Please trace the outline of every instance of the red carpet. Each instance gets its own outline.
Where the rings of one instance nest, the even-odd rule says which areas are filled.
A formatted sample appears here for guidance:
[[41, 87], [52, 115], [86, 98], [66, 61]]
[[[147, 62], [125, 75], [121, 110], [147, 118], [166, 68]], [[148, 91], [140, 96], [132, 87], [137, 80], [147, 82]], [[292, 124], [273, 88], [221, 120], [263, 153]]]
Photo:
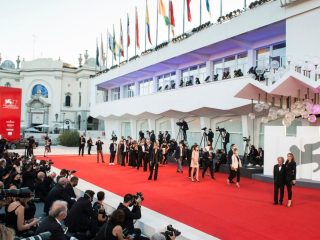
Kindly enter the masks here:
[[82, 157], [74, 156], [50, 156], [56, 168], [77, 169], [77, 176], [98, 186], [122, 196], [126, 193], [144, 192], [145, 200], [143, 205], [147, 207], [221, 239], [319, 239], [320, 230], [319, 226], [320, 214], [320, 190], [295, 187], [293, 191], [293, 205], [290, 209], [283, 206], [272, 206], [274, 185], [244, 178], [241, 179], [241, 188], [237, 189], [234, 185], [226, 185], [226, 174], [216, 174], [216, 182], [207, 177], [199, 183], [193, 183], [187, 177], [187, 167], [183, 174], [176, 174], [174, 164], [159, 168], [158, 181], [147, 181], [148, 174], [129, 167], [111, 166], [96, 163], [95, 155]]

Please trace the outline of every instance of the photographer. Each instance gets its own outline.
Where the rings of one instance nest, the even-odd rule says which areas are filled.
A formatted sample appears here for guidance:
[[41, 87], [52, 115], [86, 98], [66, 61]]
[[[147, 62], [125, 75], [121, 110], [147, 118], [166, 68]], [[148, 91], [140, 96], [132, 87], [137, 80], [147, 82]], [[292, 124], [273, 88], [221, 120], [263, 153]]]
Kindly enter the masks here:
[[173, 233], [173, 236], [169, 236], [169, 238], [165, 238], [167, 237], [161, 233], [154, 233], [156, 234], [152, 235], [151, 240], [168, 240], [166, 239], [171, 240], [175, 240], [176, 238], [176, 237]]
[[39, 225], [37, 229], [35, 234], [37, 235], [44, 232], [49, 232], [53, 235], [47, 240], [66, 240], [67, 238], [64, 234], [64, 233], [63, 229], [61, 225], [62, 221], [66, 218], [67, 214], [67, 203], [68, 202], [56, 200], [58, 201], [53, 202], [49, 212], [49, 216], [44, 219]]
[[26, 236], [32, 236], [34, 232], [35, 228], [38, 223], [38, 219], [35, 218], [28, 221], [25, 221], [25, 211], [28, 206], [28, 203], [31, 199], [31, 192], [29, 189], [29, 194], [22, 197], [17, 197], [13, 202], [9, 204], [8, 208], [6, 210], [6, 221], [5, 221], [7, 226], [14, 229], [15, 230], [17, 235]]
[[107, 221], [108, 217], [106, 216], [106, 212], [103, 205], [103, 202], [105, 198], [105, 193], [101, 191], [97, 193], [97, 201], [93, 204], [93, 208], [98, 217], [97, 216], [98, 223], [98, 227], [102, 227], [105, 222]]
[[175, 240], [176, 238], [177, 237], [181, 235], [181, 232], [178, 230], [172, 227], [172, 225], [168, 225], [165, 231], [160, 233], [155, 233], [151, 238], [151, 240]]
[[[141, 218], [141, 204], [142, 200], [140, 195], [135, 196], [131, 194], [126, 194], [124, 197], [124, 202], [119, 204], [118, 208], [116, 209], [121, 210], [123, 210], [125, 214], [125, 218], [123, 226], [127, 234], [128, 235], [132, 235], [134, 240], [146, 240], [149, 238], [142, 237], [141, 234], [141, 230], [137, 228], [134, 228], [134, 223], [133, 221]], [[132, 207], [132, 210], [129, 209], [129, 207]]]
[[71, 233], [75, 233], [89, 238], [95, 236], [96, 233], [98, 229], [97, 226], [97, 214], [94, 212], [91, 204], [93, 200], [94, 194], [94, 192], [90, 190], [86, 190], [83, 196], [79, 198], [77, 202], [75, 202], [69, 212], [65, 222], [67, 227], [68, 226]]
[[212, 144], [214, 136], [214, 134], [211, 128], [210, 127], [207, 134], [206, 134], [208, 138], [208, 143], [209, 141], [211, 145]]
[[45, 181], [45, 179], [46, 177], [44, 172], [39, 172], [37, 175], [37, 177], [35, 185], [35, 196], [40, 199], [41, 202], [44, 202], [48, 194], [48, 190], [47, 185]]

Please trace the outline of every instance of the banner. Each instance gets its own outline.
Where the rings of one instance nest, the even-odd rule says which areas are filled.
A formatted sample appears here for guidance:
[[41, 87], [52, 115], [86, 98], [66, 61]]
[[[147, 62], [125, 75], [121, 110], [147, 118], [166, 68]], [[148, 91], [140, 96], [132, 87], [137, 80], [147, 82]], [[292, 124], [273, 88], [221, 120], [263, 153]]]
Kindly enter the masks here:
[[0, 113], [1, 111], [0, 118], [0, 134], [2, 138], [5, 138], [10, 141], [17, 140], [21, 139], [20, 138], [21, 113], [21, 98], [22, 90], [18, 88], [4, 87], [0, 87]]

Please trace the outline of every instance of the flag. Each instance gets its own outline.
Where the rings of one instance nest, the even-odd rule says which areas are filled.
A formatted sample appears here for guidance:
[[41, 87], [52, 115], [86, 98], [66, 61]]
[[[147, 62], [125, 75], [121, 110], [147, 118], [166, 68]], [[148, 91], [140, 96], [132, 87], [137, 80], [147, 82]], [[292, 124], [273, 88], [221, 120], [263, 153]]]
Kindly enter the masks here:
[[135, 30], [136, 45], [140, 50], [139, 35], [139, 30], [138, 17], [137, 6], [135, 9], [135, 16], [136, 14], [135, 19], [136, 17]]
[[111, 51], [112, 53], [113, 47], [113, 41], [112, 36], [107, 29], [107, 35], [109, 48]]
[[174, 16], [174, 11], [173, 7], [172, 0], [170, 0], [170, 1], [169, 5], [170, 4], [169, 8], [170, 12], [169, 10], [170, 21], [171, 29], [173, 36], [175, 35], [174, 32], [175, 23]]
[[187, 9], [188, 21], [191, 22], [192, 20], [190, 6], [191, 0], [186, 0], [187, 2]]
[[114, 24], [113, 27], [113, 35], [112, 46], [112, 50], [111, 50], [113, 53], [115, 61], [116, 59], [116, 42], [115, 35]]
[[146, 0], [146, 28], [147, 30], [149, 43], [152, 45], [151, 39], [150, 28], [150, 20], [149, 18], [148, 5]]
[[129, 20], [129, 16], [127, 13], [127, 45], [129, 48], [130, 44], [130, 27], [129, 29], [130, 24]]
[[123, 41], [123, 36], [122, 23], [121, 18], [120, 21], [120, 38], [119, 51], [119, 55], [120, 53], [123, 58], [124, 56]]
[[98, 42], [98, 38], [96, 41], [96, 66], [100, 67], [98, 66], [100, 66], [99, 61], [99, 51]]
[[103, 47], [103, 43], [102, 32], [101, 34], [101, 44], [100, 48], [101, 54], [101, 62], [103, 66], [105, 63], [105, 56]]
[[160, 0], [159, 3], [159, 10], [160, 16], [161, 14], [164, 18], [166, 26], [167, 25], [171, 24], [170, 23], [169, 17], [166, 15], [166, 11], [165, 6], [162, 0]]
[[206, 8], [210, 16], [211, 16], [210, 4], [209, 0], [206, 0]]

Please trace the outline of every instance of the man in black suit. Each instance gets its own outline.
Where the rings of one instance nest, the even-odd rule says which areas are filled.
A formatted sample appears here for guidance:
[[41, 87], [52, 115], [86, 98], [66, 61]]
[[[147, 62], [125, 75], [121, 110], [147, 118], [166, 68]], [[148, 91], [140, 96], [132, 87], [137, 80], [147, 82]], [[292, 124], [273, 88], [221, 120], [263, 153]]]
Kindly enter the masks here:
[[186, 150], [182, 141], [181, 143], [180, 141], [179, 146], [176, 150], [175, 154], [175, 158], [177, 162], [177, 172], [183, 173], [182, 166], [183, 161], [186, 157]]
[[103, 146], [101, 145], [105, 144], [100, 140], [100, 137], [98, 137], [98, 139], [95, 144], [97, 148], [97, 163], [99, 163], [99, 157], [100, 155], [102, 159], [102, 163], [104, 163], [103, 152]]
[[53, 201], [52, 207], [51, 207], [49, 212], [49, 216], [48, 216], [42, 220], [35, 233], [35, 235], [37, 235], [44, 232], [49, 232], [53, 235], [47, 240], [65, 240], [69, 239], [65, 236], [63, 229], [61, 225], [62, 221], [66, 218], [67, 214], [67, 202], [58, 200], [54, 202]]
[[167, 132], [169, 131], [165, 131], [165, 135], [164, 136], [166, 143], [169, 143], [171, 139], [171, 135]]
[[207, 135], [208, 139], [208, 143], [209, 141], [212, 146], [213, 139], [214, 137], [214, 133], [213, 133], [211, 128], [209, 128]]
[[71, 199], [76, 199], [76, 195], [74, 191], [74, 186], [75, 188], [78, 184], [78, 180], [79, 181], [78, 177], [74, 176], [73, 176], [69, 179], [71, 180], [67, 183], [66, 190], [66, 191], [68, 195]]
[[229, 131], [228, 133], [225, 129], [225, 131], [222, 131], [221, 136], [222, 136], [222, 140], [224, 151], [227, 152], [227, 144], [228, 144], [230, 140], [230, 136]]
[[[136, 200], [132, 194], [126, 194], [124, 197], [124, 202], [119, 204], [118, 208], [116, 209], [120, 209], [124, 211], [125, 215], [125, 220], [123, 226], [124, 229], [127, 229], [129, 235], [134, 235], [134, 240], [142, 240], [149, 239], [142, 236], [141, 235], [141, 230], [137, 228], [134, 228], [134, 224], [133, 221], [141, 218], [141, 204], [142, 200], [139, 196]], [[133, 206], [131, 211], [129, 207]]]
[[149, 140], [147, 140], [147, 143], [145, 145], [145, 152], [143, 160], [143, 168], [146, 173], [148, 166], [148, 164], [150, 161], [151, 154], [153, 150], [153, 145], [151, 141]]
[[[283, 157], [279, 157], [277, 158], [278, 164], [274, 165], [273, 173], [274, 183], [274, 203], [272, 204], [277, 205], [279, 202], [281, 206], [282, 205], [284, 193], [285, 179], [285, 170], [284, 159]], [[280, 189], [280, 198], [278, 201], [278, 195]]]
[[110, 145], [109, 147], [110, 153], [110, 161], [109, 165], [114, 165], [114, 161], [117, 149], [117, 145], [114, 140]]
[[164, 140], [164, 136], [162, 132], [163, 131], [159, 131], [158, 138], [159, 146], [161, 146]]
[[86, 142], [86, 140], [82, 134], [79, 139], [79, 157], [81, 153], [82, 157], [84, 154], [84, 149]]
[[156, 140], [156, 137], [154, 133], [154, 130], [152, 130], [150, 134], [150, 140], [153, 144]]
[[95, 236], [96, 233], [98, 229], [97, 228], [97, 214], [93, 209], [92, 204], [91, 204], [94, 196], [94, 192], [90, 190], [86, 190], [83, 197], [80, 197], [77, 202], [73, 205], [69, 212], [65, 222], [68, 227], [70, 232], [73, 233], [85, 233], [90, 232], [90, 236]]
[[148, 180], [152, 180], [153, 172], [155, 172], [154, 175], [154, 179], [156, 182], [158, 173], [159, 162], [161, 162], [162, 158], [162, 154], [160, 150], [159, 151], [159, 147], [158, 143], [154, 143], [153, 148], [153, 150], [150, 157], [150, 174]]
[[63, 177], [59, 179], [58, 184], [55, 185], [48, 194], [44, 206], [44, 211], [47, 215], [53, 202], [57, 200], [62, 200], [67, 202], [68, 203], [68, 207], [70, 208], [74, 202], [68, 195], [65, 188], [66, 188], [68, 181], [66, 178]]

